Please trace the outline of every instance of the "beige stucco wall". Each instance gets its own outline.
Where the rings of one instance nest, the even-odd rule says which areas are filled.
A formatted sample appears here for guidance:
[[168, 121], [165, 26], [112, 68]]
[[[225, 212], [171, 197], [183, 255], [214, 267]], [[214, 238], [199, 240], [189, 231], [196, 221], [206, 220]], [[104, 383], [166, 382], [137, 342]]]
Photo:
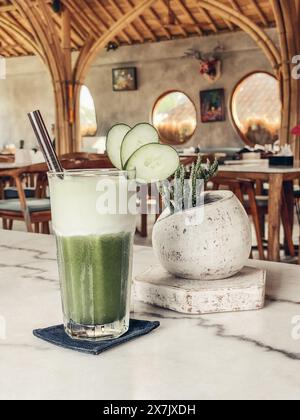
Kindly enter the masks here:
[[[228, 105], [232, 91], [239, 80], [247, 74], [257, 70], [271, 71], [270, 64], [262, 52], [245, 33], [238, 33], [174, 41], [120, 48], [117, 52], [101, 53], [88, 74], [86, 82], [95, 100], [99, 127], [98, 134], [103, 136], [109, 127], [117, 122], [121, 121], [131, 124], [150, 120], [152, 107], [156, 100], [163, 92], [174, 89], [182, 90], [190, 96], [197, 107], [198, 125], [195, 135], [190, 144], [195, 145], [199, 144], [203, 147], [238, 147], [242, 144], [232, 125], [228, 111], [226, 122], [211, 124], [201, 124], [200, 119], [200, 110], [199, 91], [211, 88], [226, 88], [226, 101]], [[42, 110], [49, 128], [54, 119], [54, 106], [51, 82], [44, 67], [36, 57], [7, 59], [7, 80], [0, 80], [0, 146], [7, 143], [17, 143], [23, 138], [26, 142], [27, 147], [31, 147], [36, 143], [25, 113], [38, 108]], [[212, 86], [199, 75], [199, 64], [196, 60], [183, 58], [185, 51], [189, 48], [196, 48], [207, 54], [220, 44], [225, 46], [225, 51], [222, 55], [223, 63], [223, 71], [222, 78]], [[112, 91], [112, 68], [123, 66], [134, 66], [138, 67], [139, 91], [118, 93]], [[270, 31], [270, 36], [275, 37], [275, 31]]]

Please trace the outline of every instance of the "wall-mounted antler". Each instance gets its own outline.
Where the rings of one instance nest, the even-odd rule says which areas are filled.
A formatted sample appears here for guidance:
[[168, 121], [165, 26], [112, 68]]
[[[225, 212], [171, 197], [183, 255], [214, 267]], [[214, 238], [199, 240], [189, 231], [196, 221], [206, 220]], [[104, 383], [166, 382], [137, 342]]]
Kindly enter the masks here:
[[190, 58], [194, 58], [199, 61], [206, 61], [213, 58], [215, 59], [219, 59], [219, 57], [217, 57], [217, 54], [220, 54], [225, 52], [226, 51], [226, 47], [222, 44], [218, 44], [213, 50], [212, 52], [207, 54], [203, 54], [201, 51], [194, 48], [191, 48], [186, 51], [185, 50], [184, 57]]
[[211, 83], [216, 82], [221, 76], [221, 67], [222, 63], [220, 58], [218, 57], [216, 53], [225, 52], [225, 46], [219, 45], [214, 49], [213, 53], [203, 55], [200, 50], [192, 48], [188, 49], [184, 54], [184, 57], [193, 58], [200, 62], [200, 74], [207, 80]]
[[185, 57], [190, 58], [194, 58], [200, 61], [200, 60], [204, 59], [202, 58], [202, 54], [201, 51], [191, 48], [192, 49], [188, 49], [184, 54]]

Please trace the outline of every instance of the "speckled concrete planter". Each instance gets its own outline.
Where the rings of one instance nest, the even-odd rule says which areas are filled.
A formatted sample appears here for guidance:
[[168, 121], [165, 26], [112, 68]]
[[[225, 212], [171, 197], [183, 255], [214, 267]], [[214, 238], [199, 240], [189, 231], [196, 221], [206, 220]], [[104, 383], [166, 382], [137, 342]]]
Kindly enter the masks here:
[[250, 255], [252, 242], [249, 218], [240, 202], [232, 192], [227, 191], [205, 192], [205, 207], [196, 208], [172, 215], [166, 210], [155, 225], [153, 233], [153, 247], [163, 267], [168, 271], [178, 277], [196, 280], [218, 280], [232, 277], [243, 269]]

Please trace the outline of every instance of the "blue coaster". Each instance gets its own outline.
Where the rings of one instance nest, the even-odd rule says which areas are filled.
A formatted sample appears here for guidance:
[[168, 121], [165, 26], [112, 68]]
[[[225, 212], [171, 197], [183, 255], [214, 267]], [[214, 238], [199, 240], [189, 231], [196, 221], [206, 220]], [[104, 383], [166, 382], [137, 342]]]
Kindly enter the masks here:
[[99, 342], [95, 342], [72, 340], [65, 332], [63, 325], [55, 326], [44, 329], [33, 330], [34, 336], [47, 342], [63, 348], [96, 356], [108, 350], [137, 338], [145, 335], [156, 329], [160, 326], [160, 323], [156, 321], [155, 322], [136, 320], [130, 319], [130, 329], [125, 335], [117, 339]]

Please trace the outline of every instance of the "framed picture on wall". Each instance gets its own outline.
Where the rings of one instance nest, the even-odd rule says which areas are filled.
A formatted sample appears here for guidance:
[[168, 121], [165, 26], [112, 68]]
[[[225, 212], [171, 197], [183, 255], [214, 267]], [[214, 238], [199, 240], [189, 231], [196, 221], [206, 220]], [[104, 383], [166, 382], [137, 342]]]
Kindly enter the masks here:
[[133, 67], [129, 68], [123, 68], [113, 69], [112, 74], [113, 72], [113, 90], [116, 92], [129, 91], [133, 91], [137, 90], [137, 68]]
[[216, 89], [214, 90], [200, 91], [201, 111], [201, 119], [202, 123], [208, 123], [221, 122], [226, 120], [225, 105], [225, 89]]

